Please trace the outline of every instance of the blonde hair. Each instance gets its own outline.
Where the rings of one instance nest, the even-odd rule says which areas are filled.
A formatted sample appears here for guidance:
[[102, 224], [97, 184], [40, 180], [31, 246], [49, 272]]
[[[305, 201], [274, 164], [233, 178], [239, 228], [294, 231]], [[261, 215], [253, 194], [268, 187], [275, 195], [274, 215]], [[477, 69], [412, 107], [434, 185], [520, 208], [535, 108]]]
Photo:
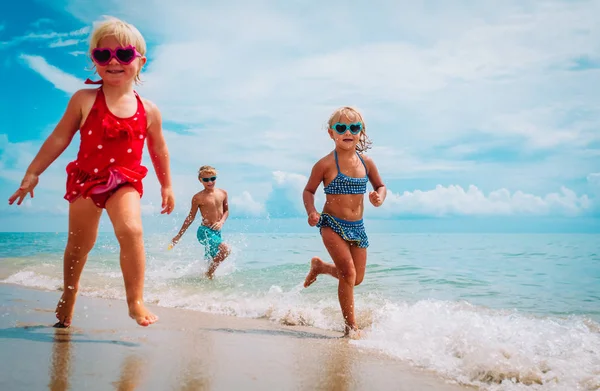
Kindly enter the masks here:
[[368, 150], [371, 146], [372, 142], [368, 137], [366, 133], [366, 124], [359, 110], [353, 107], [345, 106], [339, 108], [333, 112], [328, 121], [328, 129], [332, 129], [332, 128], [339, 120], [343, 115], [352, 120], [353, 119], [362, 123], [362, 129], [360, 133], [359, 143], [356, 146], [357, 152], [362, 153]]
[[[89, 45], [89, 51], [90, 57], [93, 50], [98, 47], [101, 40], [107, 37], [113, 36], [122, 46], [133, 45], [138, 52], [145, 57], [147, 48], [146, 43], [141, 33], [136, 27], [117, 18], [110, 16], [105, 16], [105, 20], [94, 23], [94, 28], [91, 35]], [[141, 67], [135, 78], [135, 83], [138, 84], [141, 82], [140, 75]], [[92, 67], [95, 68], [95, 63]]]
[[208, 174], [217, 175], [217, 171], [214, 167], [207, 165], [203, 165], [205, 166], [201, 166], [198, 172], [198, 177], [200, 178], [202, 174]]

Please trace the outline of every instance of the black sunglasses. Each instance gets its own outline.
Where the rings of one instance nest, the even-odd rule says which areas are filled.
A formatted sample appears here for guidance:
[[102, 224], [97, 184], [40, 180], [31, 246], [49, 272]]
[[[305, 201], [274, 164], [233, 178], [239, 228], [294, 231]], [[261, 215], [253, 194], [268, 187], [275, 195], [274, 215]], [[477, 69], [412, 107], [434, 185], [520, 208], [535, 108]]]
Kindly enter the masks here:
[[216, 180], [216, 176], [212, 176], [214, 177], [205, 178], [201, 178], [203, 182], [214, 182]]

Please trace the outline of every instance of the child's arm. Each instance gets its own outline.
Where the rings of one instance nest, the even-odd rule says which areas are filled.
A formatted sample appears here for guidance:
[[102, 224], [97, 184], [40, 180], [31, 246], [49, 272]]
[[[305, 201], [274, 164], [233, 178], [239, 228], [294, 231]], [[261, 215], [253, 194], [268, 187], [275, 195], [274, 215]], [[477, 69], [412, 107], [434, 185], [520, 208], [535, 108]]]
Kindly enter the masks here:
[[374, 206], [377, 207], [381, 206], [386, 199], [387, 191], [382, 179], [374, 162], [370, 157], [363, 156], [369, 172], [368, 176], [373, 188], [375, 190], [369, 193], [369, 199]]
[[38, 183], [39, 177], [62, 153], [67, 148], [78, 129], [79, 129], [82, 117], [82, 103], [84, 98], [85, 90], [79, 90], [70, 99], [65, 112], [54, 130], [45, 141], [37, 154], [29, 166], [19, 188], [9, 199], [9, 204], [13, 204], [18, 197], [17, 205], [20, 205], [29, 192], [32, 199], [34, 196], [34, 189]]
[[221, 230], [222, 226], [223, 226], [229, 215], [228, 200], [228, 196], [227, 192], [223, 190], [224, 194], [223, 205], [223, 214], [220, 220], [211, 227], [213, 229], [217, 230]]
[[188, 228], [193, 222], [198, 211], [198, 207], [197, 196], [193, 196], [191, 203], [191, 207], [190, 211], [183, 224], [178, 234], [172, 239], [172, 244], [176, 244], [184, 234]]
[[314, 196], [317, 189], [323, 179], [325, 171], [325, 165], [322, 160], [314, 165], [309, 178], [303, 192], [303, 201], [306, 211], [308, 215], [308, 222], [310, 226], [315, 226], [319, 219], [319, 214], [316, 209], [314, 203]]
[[147, 139], [149, 153], [158, 179], [161, 185], [162, 209], [161, 214], [165, 213], [169, 214], [173, 211], [175, 203], [171, 181], [169, 153], [164, 137], [162, 129], [162, 118], [159, 109], [152, 102], [145, 100], [148, 104], [149, 120]]

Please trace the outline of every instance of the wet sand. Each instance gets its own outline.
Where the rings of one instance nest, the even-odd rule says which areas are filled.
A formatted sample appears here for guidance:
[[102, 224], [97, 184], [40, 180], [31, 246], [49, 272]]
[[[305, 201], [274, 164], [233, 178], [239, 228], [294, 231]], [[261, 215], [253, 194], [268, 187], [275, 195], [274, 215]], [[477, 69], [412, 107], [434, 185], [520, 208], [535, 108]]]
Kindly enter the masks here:
[[60, 294], [0, 283], [0, 356], [3, 374], [0, 378], [0, 390], [147, 390], [332, 390], [336, 391], [357, 390], [427, 390], [455, 391], [472, 389], [446, 383], [435, 375], [412, 368], [398, 360], [369, 351], [362, 350], [336, 333], [309, 327], [294, 327], [275, 324], [267, 320], [237, 318], [169, 308], [151, 307], [161, 319], [149, 328], [138, 327], [128, 316], [125, 301], [92, 298], [83, 296], [78, 298], [73, 326], [68, 329], [54, 329], [54, 309]]

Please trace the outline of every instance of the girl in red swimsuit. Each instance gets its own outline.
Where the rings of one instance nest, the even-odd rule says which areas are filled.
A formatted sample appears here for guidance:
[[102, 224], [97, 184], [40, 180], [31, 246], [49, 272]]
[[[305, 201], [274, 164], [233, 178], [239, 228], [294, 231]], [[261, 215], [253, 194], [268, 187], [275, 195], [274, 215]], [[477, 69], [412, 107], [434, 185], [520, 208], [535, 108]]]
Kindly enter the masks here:
[[64, 291], [55, 311], [59, 322], [54, 327], [68, 327], [72, 321], [79, 280], [89, 252], [93, 248], [97, 235], [99, 222], [103, 209], [107, 211], [120, 245], [120, 259], [130, 316], [145, 327], [159, 319], [144, 306], [143, 299], [145, 261], [140, 202], [143, 192], [142, 181], [148, 170], [141, 163], [144, 144], [147, 140], [151, 158], [161, 186], [162, 212], [170, 214], [175, 206], [171, 183], [168, 150], [163, 136], [160, 111], [153, 103], [141, 97], [132, 89], [146, 60], [146, 45], [143, 37], [135, 27], [115, 18], [110, 18], [96, 25], [90, 41], [90, 53], [100, 80], [92, 83], [88, 78], [85, 84], [99, 84], [99, 88], [78, 90], [70, 99], [65, 113], [28, 168], [19, 188], [9, 199], [10, 205], [16, 201], [20, 205], [29, 192], [32, 198], [39, 176], [68, 147], [78, 129], [80, 133], [80, 146], [76, 160], [68, 164], [65, 200], [69, 201], [69, 236], [64, 255]]

